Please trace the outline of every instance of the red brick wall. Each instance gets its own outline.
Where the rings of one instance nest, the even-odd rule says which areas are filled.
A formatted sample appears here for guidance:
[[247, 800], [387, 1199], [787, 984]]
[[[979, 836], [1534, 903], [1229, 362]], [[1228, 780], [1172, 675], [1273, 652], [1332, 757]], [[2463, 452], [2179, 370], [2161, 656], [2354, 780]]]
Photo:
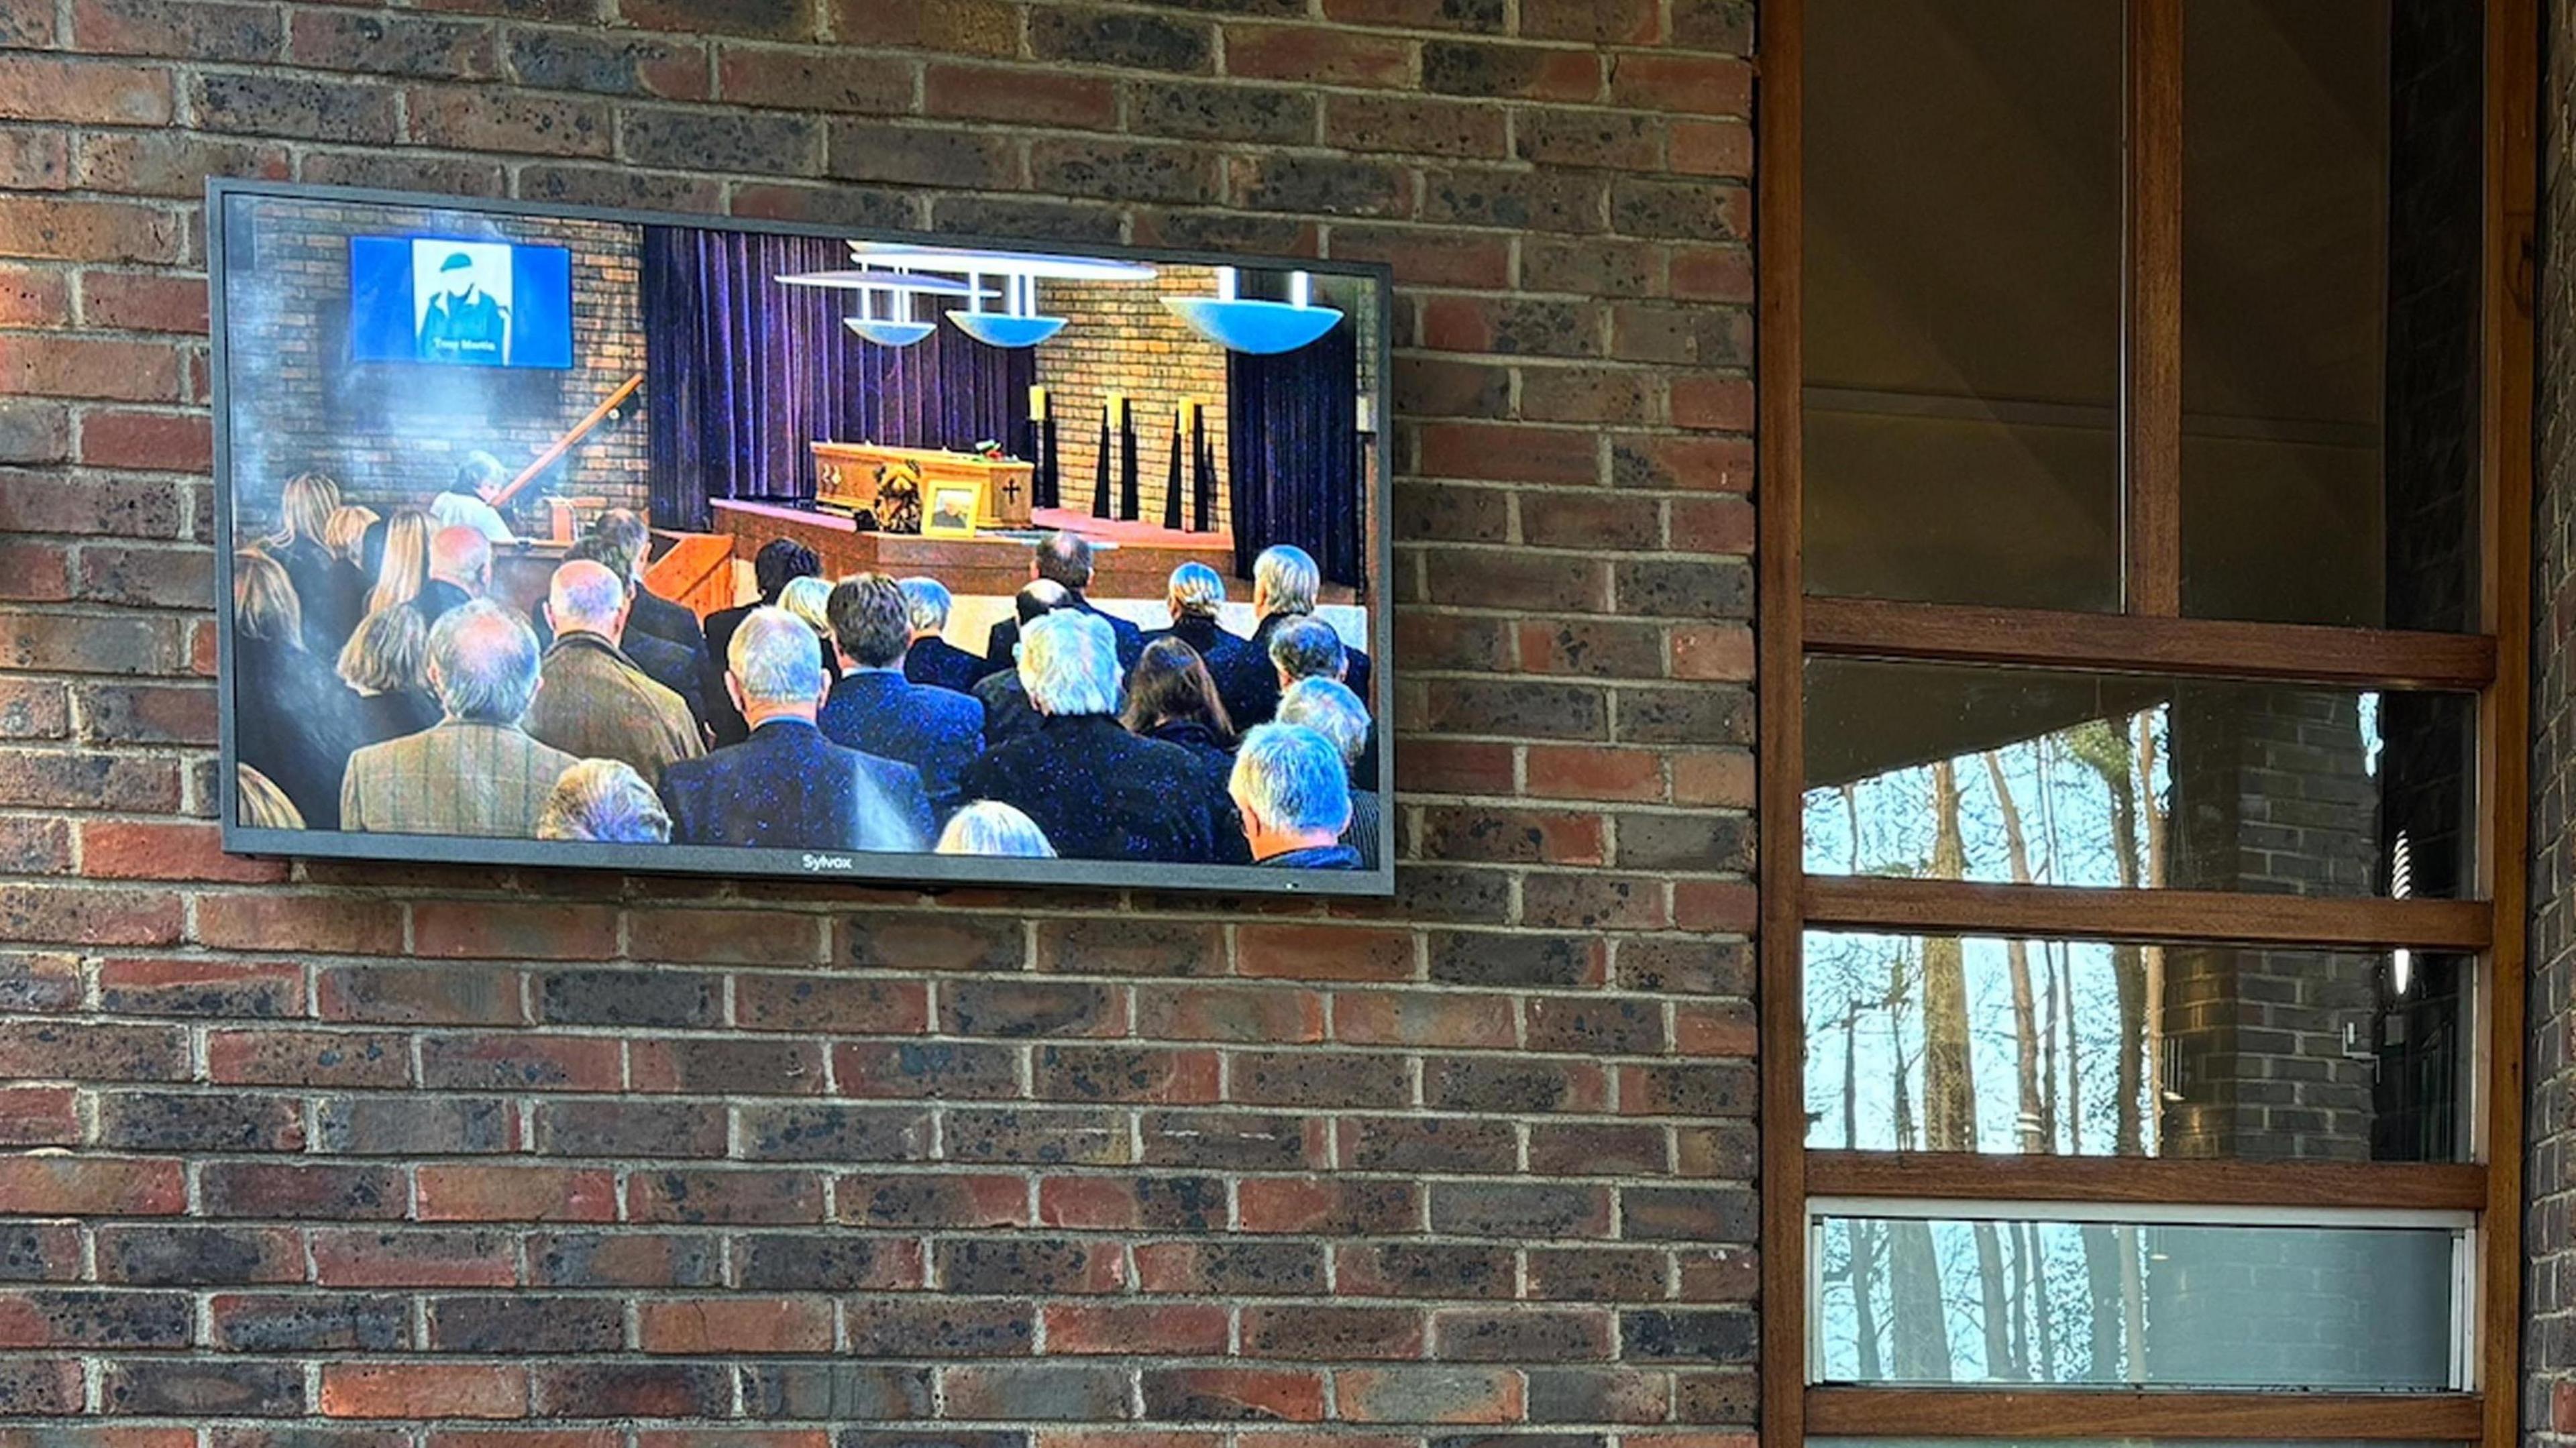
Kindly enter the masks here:
[[[1155, 1448], [1459, 1445], [1511, 1428], [1546, 1446], [1742, 1442], [1754, 1397], [1750, 862], [1748, 10], [1739, 0], [1252, 0], [1152, 7], [925, 0], [451, 0], [412, 9], [235, 0], [0, 0], [0, 331], [0, 1134], [0, 1414], [90, 1421], [45, 1443], [220, 1448], [822, 1447]], [[879, 890], [226, 860], [215, 846], [202, 177], [208, 170], [601, 202], [1391, 259], [1398, 272], [1395, 551], [1401, 897], [1345, 906], [1155, 894]], [[566, 1435], [473, 1439], [458, 1430], [544, 1421]]]

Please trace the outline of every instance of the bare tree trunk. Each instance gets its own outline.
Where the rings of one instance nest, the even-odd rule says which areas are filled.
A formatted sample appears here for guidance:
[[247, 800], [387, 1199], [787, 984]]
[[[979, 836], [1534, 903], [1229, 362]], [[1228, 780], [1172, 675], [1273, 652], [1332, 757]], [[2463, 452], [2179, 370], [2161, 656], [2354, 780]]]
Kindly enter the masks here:
[[[2150, 888], [2165, 888], [2169, 883], [2165, 815], [2154, 785], [2158, 751], [2155, 710], [2142, 711], [2137, 717], [2137, 779], [2146, 869], [2146, 885]], [[2166, 952], [2161, 945], [2146, 945], [2139, 950], [2145, 1006], [2140, 1052], [2153, 1111], [2154, 1140], [2142, 1144], [2151, 1153], [2162, 1140], [2163, 1091], [2156, 1065], [2161, 1060], [2164, 1031]]]
[[[1858, 1342], [1859, 1379], [1866, 1383], [1883, 1379], [1874, 1273], [1877, 1234], [1873, 1222], [1857, 1218], [1850, 1223], [1851, 1276]], [[1856, 1050], [1860, 1010], [1857, 1002], [1848, 1003], [1844, 1020], [1843, 1125], [1846, 1149], [1857, 1149], [1857, 1071]]]
[[[1899, 1218], [1886, 1224], [1891, 1300], [1890, 1308], [1895, 1376], [1900, 1381], [1951, 1381], [1953, 1374], [1946, 1306], [1929, 1222]], [[1918, 1148], [1903, 1022], [1913, 987], [1902, 951], [1891, 958], [1888, 994], [1895, 1142], [1901, 1152]]]
[[[2008, 970], [2015, 1030], [2019, 1094], [2016, 1124], [2019, 1149], [2027, 1155], [2049, 1151], [2054, 1141], [2044, 1134], [2045, 1116], [2041, 1093], [2038, 1033], [2027, 940], [2016, 937], [2007, 942]], [[1983, 754], [1989, 781], [1998, 802], [2013, 882], [2024, 886], [2034, 882], [2021, 816], [1996, 751]]]
[[[1964, 967], [1964, 941], [1957, 936], [1930, 937], [1924, 942], [1925, 1106], [1927, 1144], [1932, 1151], [1969, 1153], [1979, 1149], [1978, 1109]], [[2001, 1250], [1992, 1222], [1973, 1224], [1986, 1374], [2001, 1377], [2009, 1371], [2008, 1305], [2003, 1295]], [[1932, 764], [1935, 834], [1929, 874], [1937, 879], [1962, 880], [1966, 867], [1956, 764], [1945, 759]]]

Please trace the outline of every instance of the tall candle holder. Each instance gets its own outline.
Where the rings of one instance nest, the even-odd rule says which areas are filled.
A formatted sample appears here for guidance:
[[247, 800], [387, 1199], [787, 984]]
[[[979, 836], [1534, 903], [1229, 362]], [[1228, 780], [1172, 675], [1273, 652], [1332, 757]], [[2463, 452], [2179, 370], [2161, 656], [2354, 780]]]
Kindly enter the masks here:
[[1178, 532], [1182, 527], [1183, 512], [1181, 498], [1185, 480], [1183, 471], [1182, 450], [1183, 415], [1187, 408], [1185, 403], [1176, 406], [1173, 414], [1164, 498], [1163, 528]]

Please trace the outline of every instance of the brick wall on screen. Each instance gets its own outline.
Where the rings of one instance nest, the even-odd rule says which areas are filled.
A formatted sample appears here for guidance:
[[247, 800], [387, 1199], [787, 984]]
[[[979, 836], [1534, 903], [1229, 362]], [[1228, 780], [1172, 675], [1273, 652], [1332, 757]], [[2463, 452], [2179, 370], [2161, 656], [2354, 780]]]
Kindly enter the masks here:
[[2576, 1440], [2576, 854], [2569, 845], [2570, 809], [2576, 802], [2576, 570], [2576, 271], [2576, 177], [2567, 170], [2576, 123], [2576, 4], [2555, 0], [2544, 7], [2545, 67], [2539, 111], [2544, 175], [2537, 235], [2541, 257], [2535, 328], [2540, 376], [2534, 403], [2536, 427], [2531, 727], [2532, 731], [2526, 1080], [2525, 1252], [2522, 1422], [2529, 1442], [2555, 1444]]
[[[1252, 0], [1147, 7], [968, 0], [452, 0], [410, 9], [240, 0], [0, 0], [0, 732], [0, 1417], [59, 1420], [39, 1442], [89, 1448], [881, 1448], [1398, 1448], [1515, 1433], [1535, 1448], [1749, 1444], [1755, 1391], [1751, 866], [1750, 7], [1735, 0]], [[201, 181], [208, 171], [551, 199], [1390, 260], [1400, 280], [1394, 377], [1399, 899], [1335, 906], [1152, 893], [879, 890], [225, 859], [209, 821], [215, 733]], [[466, 1437], [542, 1421], [569, 1437]]]

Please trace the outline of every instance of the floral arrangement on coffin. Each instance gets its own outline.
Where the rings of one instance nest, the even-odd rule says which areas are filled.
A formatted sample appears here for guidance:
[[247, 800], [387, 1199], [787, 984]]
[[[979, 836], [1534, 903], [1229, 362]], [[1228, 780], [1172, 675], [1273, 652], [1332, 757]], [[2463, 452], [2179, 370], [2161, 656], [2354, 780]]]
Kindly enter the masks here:
[[920, 471], [917, 465], [902, 460], [880, 465], [875, 474], [876, 500], [874, 510], [877, 528], [889, 534], [920, 534], [923, 508]]
[[986, 461], [1001, 461], [1007, 456], [1003, 444], [996, 440], [987, 439], [976, 442], [970, 450], [976, 456]]

